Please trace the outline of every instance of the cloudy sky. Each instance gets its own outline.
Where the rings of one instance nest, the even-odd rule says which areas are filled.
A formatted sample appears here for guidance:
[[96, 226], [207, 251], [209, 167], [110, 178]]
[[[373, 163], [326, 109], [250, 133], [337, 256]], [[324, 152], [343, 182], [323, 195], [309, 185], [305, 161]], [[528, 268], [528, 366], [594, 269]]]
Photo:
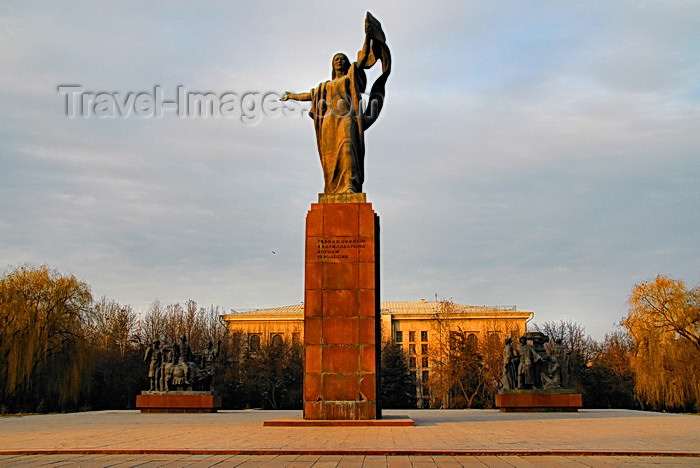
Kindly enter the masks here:
[[[202, 305], [219, 305], [227, 310], [288, 305], [303, 301], [304, 216], [324, 186], [311, 121], [303, 112], [255, 116], [264, 94], [307, 90], [330, 78], [330, 59], [339, 50], [353, 57], [362, 44], [364, 13], [369, 9], [382, 23], [394, 61], [384, 111], [366, 135], [366, 193], [382, 223], [382, 301], [404, 301], [439, 298], [472, 305], [512, 305], [535, 312], [535, 320], [576, 320], [598, 339], [627, 312], [626, 298], [634, 284], [664, 273], [697, 286], [700, 272], [700, 3], [683, 1], [491, 2], [220, 2], [7, 2], [0, 8], [0, 267], [44, 263], [89, 282], [96, 297], [105, 295], [144, 311], [155, 298], [168, 303], [194, 299]], [[172, 107], [151, 115], [98, 116], [77, 105], [72, 118], [66, 115], [67, 94], [57, 87], [77, 84], [84, 93], [107, 93], [120, 99], [160, 88], [163, 100], [175, 100], [178, 91], [247, 94], [251, 121], [236, 116], [180, 117]]]

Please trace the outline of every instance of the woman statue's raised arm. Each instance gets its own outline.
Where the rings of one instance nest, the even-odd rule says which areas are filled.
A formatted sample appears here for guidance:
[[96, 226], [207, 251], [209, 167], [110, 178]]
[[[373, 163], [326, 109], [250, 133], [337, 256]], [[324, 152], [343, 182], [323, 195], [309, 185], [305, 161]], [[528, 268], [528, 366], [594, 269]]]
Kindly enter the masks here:
[[366, 34], [365, 41], [362, 48], [358, 53], [358, 59], [357, 64], [360, 69], [369, 68], [366, 64], [369, 58], [371, 49], [370, 50], [371, 37], [369, 33], [369, 27], [366, 22], [365, 28]]

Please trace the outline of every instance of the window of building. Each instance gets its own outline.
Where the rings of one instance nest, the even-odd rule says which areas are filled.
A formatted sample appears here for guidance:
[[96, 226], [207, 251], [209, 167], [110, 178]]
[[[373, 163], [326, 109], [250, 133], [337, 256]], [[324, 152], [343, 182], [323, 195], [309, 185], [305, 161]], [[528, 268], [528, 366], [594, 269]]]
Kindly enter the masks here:
[[401, 343], [403, 340], [403, 335], [402, 331], [396, 331], [395, 334], [395, 340], [397, 343]]
[[428, 367], [428, 357], [425, 356], [421, 358], [421, 366], [424, 367]]
[[415, 371], [410, 371], [410, 375], [412, 380], [415, 382], [417, 377], [417, 372]]
[[251, 334], [249, 338], [249, 343], [248, 341], [250, 351], [255, 352], [259, 351], [260, 349], [260, 336], [255, 334]]
[[500, 337], [498, 333], [493, 333], [488, 337], [490, 349], [495, 349], [499, 347], [500, 345]]
[[408, 333], [409, 339], [408, 337], [409, 342], [415, 342], [415, 331], [409, 331]]
[[292, 335], [292, 344], [294, 345], [298, 345], [300, 342], [300, 333], [296, 332], [293, 332]]
[[467, 345], [472, 348], [475, 349], [477, 346], [478, 342], [477, 337], [474, 333], [470, 333], [467, 337]]
[[409, 348], [408, 350], [409, 354], [416, 354], [416, 345], [414, 344], [409, 344]]
[[416, 367], [416, 364], [417, 362], [415, 357], [409, 357], [409, 367], [414, 368]]
[[428, 340], [428, 331], [421, 331], [421, 341], [423, 342], [427, 342]]
[[428, 382], [429, 378], [429, 372], [428, 370], [424, 370], [421, 375], [422, 381], [424, 384]]
[[282, 336], [279, 334], [273, 334], [272, 338], [271, 339], [271, 346], [274, 347], [278, 347], [282, 346], [283, 342]]
[[421, 354], [428, 354], [428, 344], [421, 344]]

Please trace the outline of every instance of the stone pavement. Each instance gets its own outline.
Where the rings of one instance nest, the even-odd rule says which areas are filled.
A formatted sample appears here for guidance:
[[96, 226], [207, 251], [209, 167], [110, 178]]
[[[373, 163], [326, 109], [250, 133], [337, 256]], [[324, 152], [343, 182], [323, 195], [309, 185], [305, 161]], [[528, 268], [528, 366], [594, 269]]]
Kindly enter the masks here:
[[501, 413], [495, 410], [389, 410], [387, 415], [412, 417], [416, 427], [263, 427], [264, 420], [299, 416], [299, 411], [240, 411], [223, 411], [213, 414], [142, 414], [136, 411], [109, 411], [0, 418], [0, 466], [229, 466], [627, 466], [658, 464], [677, 466], [700, 466], [700, 416], [619, 410], [584, 410], [577, 413]]
[[0, 467], [44, 467], [48, 466], [65, 467], [210, 467], [303, 467], [326, 468], [388, 467], [392, 468], [433, 467], [508, 467], [534, 467], [543, 466], [550, 467], [587, 468], [655, 466], [661, 468], [700, 466], [700, 459], [696, 457], [595, 456], [519, 456], [515, 455], [483, 456], [422, 456], [334, 455], [160, 455], [153, 454], [91, 455], [79, 454], [69, 455], [0, 455]]

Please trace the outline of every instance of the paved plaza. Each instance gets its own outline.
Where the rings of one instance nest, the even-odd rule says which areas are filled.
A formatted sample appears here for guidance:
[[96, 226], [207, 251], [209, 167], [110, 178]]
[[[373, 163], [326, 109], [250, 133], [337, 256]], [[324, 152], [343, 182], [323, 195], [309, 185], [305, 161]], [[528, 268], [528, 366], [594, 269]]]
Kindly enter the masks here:
[[343, 466], [628, 466], [700, 466], [700, 416], [620, 410], [584, 410], [577, 413], [501, 413], [495, 410], [390, 410], [386, 415], [411, 417], [416, 427], [263, 427], [264, 420], [299, 417], [301, 412], [245, 410], [203, 414], [142, 414], [137, 411], [109, 411], [0, 418], [0, 466], [311, 466], [320, 467]]

